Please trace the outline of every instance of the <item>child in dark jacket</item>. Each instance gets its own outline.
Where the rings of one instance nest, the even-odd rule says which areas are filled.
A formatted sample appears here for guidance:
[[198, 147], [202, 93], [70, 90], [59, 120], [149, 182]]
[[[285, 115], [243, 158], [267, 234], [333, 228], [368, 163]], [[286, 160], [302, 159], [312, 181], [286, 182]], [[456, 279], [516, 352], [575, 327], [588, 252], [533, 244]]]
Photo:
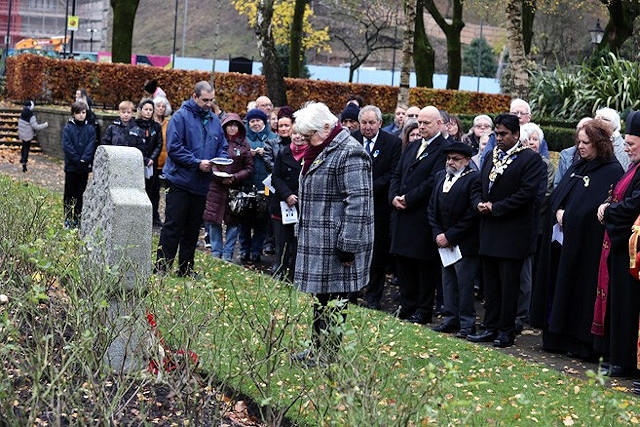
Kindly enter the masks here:
[[135, 147], [140, 149], [144, 144], [142, 134], [142, 130], [137, 126], [133, 118], [134, 104], [130, 101], [122, 101], [119, 105], [119, 114], [120, 118], [115, 120], [106, 130], [102, 140], [102, 145], [110, 145]]
[[[138, 106], [138, 111], [139, 117], [135, 120], [136, 126], [140, 129], [143, 140], [143, 146], [138, 147], [142, 152], [145, 169], [145, 190], [150, 199], [153, 200], [153, 176], [156, 172], [156, 167], [154, 166], [157, 162], [163, 146], [162, 131], [162, 126], [154, 120], [154, 110], [155, 106], [152, 99], [146, 98], [141, 101]], [[153, 212], [156, 212], [156, 206], [153, 206]]]
[[83, 101], [75, 101], [70, 108], [73, 116], [63, 129], [62, 138], [65, 161], [65, 177], [64, 196], [65, 228], [77, 228], [79, 224], [83, 201], [83, 194], [86, 188], [88, 180], [88, 175], [92, 168], [93, 157], [95, 149], [96, 135], [94, 127], [88, 124], [86, 120], [87, 106]]

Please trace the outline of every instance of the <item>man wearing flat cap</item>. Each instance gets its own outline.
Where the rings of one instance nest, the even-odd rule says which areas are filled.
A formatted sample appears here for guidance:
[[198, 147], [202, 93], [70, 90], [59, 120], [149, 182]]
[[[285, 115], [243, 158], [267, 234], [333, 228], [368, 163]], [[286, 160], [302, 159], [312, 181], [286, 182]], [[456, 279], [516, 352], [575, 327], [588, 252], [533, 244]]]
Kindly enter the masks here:
[[605, 375], [612, 377], [639, 377], [637, 352], [638, 348], [638, 322], [640, 311], [640, 283], [637, 277], [632, 276], [629, 271], [630, 254], [629, 245], [633, 225], [640, 212], [640, 111], [631, 111], [626, 118], [625, 149], [632, 164], [614, 187], [610, 198], [598, 208], [598, 219], [604, 223], [605, 234], [601, 256], [593, 324], [591, 330], [596, 336], [596, 350], [609, 348], [609, 364], [603, 366]]
[[[474, 280], [480, 264], [478, 253], [478, 229], [479, 217], [472, 205], [470, 198], [472, 186], [480, 174], [469, 166], [473, 151], [468, 145], [460, 142], [455, 142], [442, 149], [446, 159], [446, 169], [436, 173], [434, 188], [428, 208], [428, 217], [432, 230], [433, 238], [440, 252], [444, 252], [442, 275], [444, 318], [441, 324], [432, 329], [436, 331], [448, 333], [458, 332], [456, 336], [463, 339], [475, 332], [476, 314], [474, 304]], [[450, 264], [453, 259], [446, 261], [446, 255], [452, 256], [459, 253], [460, 258]]]

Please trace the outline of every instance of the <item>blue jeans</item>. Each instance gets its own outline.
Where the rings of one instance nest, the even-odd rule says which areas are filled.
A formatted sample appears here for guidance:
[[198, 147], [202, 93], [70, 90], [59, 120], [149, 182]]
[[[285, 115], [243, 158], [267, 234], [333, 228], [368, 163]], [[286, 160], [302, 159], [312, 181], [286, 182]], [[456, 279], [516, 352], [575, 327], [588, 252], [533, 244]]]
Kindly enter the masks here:
[[264, 240], [266, 234], [267, 224], [269, 220], [265, 213], [260, 213], [255, 216], [243, 218], [241, 221], [240, 230], [240, 244], [241, 256], [244, 257], [259, 258], [262, 253]]
[[222, 226], [221, 224], [206, 222], [205, 225], [207, 227], [211, 246], [212, 256], [224, 259], [225, 260], [230, 262], [233, 258], [234, 250], [240, 229], [239, 225], [226, 225], [226, 238], [223, 245]]

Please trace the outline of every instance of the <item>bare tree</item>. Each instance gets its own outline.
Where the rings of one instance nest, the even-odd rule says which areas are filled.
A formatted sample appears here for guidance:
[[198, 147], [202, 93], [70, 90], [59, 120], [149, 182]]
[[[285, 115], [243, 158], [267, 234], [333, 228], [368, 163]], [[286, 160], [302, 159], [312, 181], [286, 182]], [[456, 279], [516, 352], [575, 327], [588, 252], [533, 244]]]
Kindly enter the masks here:
[[134, 26], [136, 12], [139, 4], [139, 0], [110, 0], [110, 4], [113, 10], [112, 53], [112, 61], [120, 63], [131, 63], [133, 30]]
[[508, 0], [506, 7], [507, 25], [507, 32], [509, 52], [509, 61], [511, 69], [512, 89], [512, 95], [521, 98], [527, 99], [529, 88], [529, 76], [527, 68], [522, 29], [522, 0]]
[[367, 1], [349, 0], [330, 0], [325, 2], [333, 18], [330, 33], [333, 39], [338, 40], [349, 53], [350, 58], [349, 75], [349, 82], [353, 82], [354, 71], [364, 64], [372, 53], [384, 49], [395, 49], [400, 47], [391, 30], [396, 22], [397, 9], [393, 4], [380, 0]]
[[410, 76], [413, 59], [413, 49], [416, 13], [416, 0], [405, 0], [404, 4], [405, 22], [405, 29], [403, 34], [402, 59], [402, 63], [400, 75], [400, 81], [398, 97], [398, 104], [402, 104], [409, 105]]
[[414, 61], [416, 76], [416, 80], [417, 86], [433, 88], [433, 77], [435, 69], [435, 52], [426, 34], [424, 19], [424, 6], [425, 0], [417, 0], [416, 7], [416, 14], [414, 40]]
[[263, 71], [266, 81], [267, 94], [275, 104], [279, 106], [287, 104], [286, 86], [284, 81], [284, 77], [276, 50], [275, 43], [271, 30], [271, 23], [273, 16], [273, 8], [274, 0], [261, 0], [258, 5], [257, 10], [256, 22], [254, 27], [258, 41], [258, 48], [262, 59]]
[[446, 20], [437, 7], [434, 0], [424, 0], [425, 7], [445, 34], [447, 47], [448, 70], [447, 89], [453, 89], [457, 90], [459, 87], [462, 64], [462, 50], [460, 34], [465, 24], [462, 20], [463, 4], [463, 0], [453, 0], [453, 11], [450, 23]]

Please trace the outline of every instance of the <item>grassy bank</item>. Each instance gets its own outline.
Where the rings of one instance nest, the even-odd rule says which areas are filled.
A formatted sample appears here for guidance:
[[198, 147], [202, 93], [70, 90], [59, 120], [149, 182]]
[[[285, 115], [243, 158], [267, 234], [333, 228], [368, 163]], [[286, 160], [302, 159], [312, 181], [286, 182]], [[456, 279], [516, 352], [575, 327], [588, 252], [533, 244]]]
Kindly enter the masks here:
[[[153, 276], [147, 285], [144, 308], [154, 312], [167, 349], [189, 349], [199, 354], [198, 366], [174, 356], [178, 369], [153, 375], [143, 367], [131, 375], [115, 375], [105, 369], [101, 359], [114, 333], [105, 327], [106, 301], [121, 294], [114, 290], [121, 272], [116, 269], [101, 269], [89, 263], [75, 231], [60, 230], [61, 198], [31, 185], [17, 184], [0, 175], [0, 293], [8, 295], [8, 303], [0, 304], [0, 425], [75, 424], [166, 424], [190, 421], [192, 425], [215, 425], [229, 413], [228, 401], [244, 395], [256, 403], [262, 421], [269, 426], [287, 422], [299, 425], [576, 425], [626, 425], [640, 422], [640, 401], [633, 395], [604, 387], [595, 374], [587, 382], [496, 351], [492, 348], [436, 334], [424, 327], [404, 323], [384, 313], [350, 305], [338, 362], [322, 368], [307, 369], [290, 362], [289, 356], [309, 345], [310, 299], [283, 284], [247, 270], [198, 253], [197, 265], [202, 276], [197, 280]], [[157, 338], [150, 333], [150, 343], [143, 357], [162, 358]]]

